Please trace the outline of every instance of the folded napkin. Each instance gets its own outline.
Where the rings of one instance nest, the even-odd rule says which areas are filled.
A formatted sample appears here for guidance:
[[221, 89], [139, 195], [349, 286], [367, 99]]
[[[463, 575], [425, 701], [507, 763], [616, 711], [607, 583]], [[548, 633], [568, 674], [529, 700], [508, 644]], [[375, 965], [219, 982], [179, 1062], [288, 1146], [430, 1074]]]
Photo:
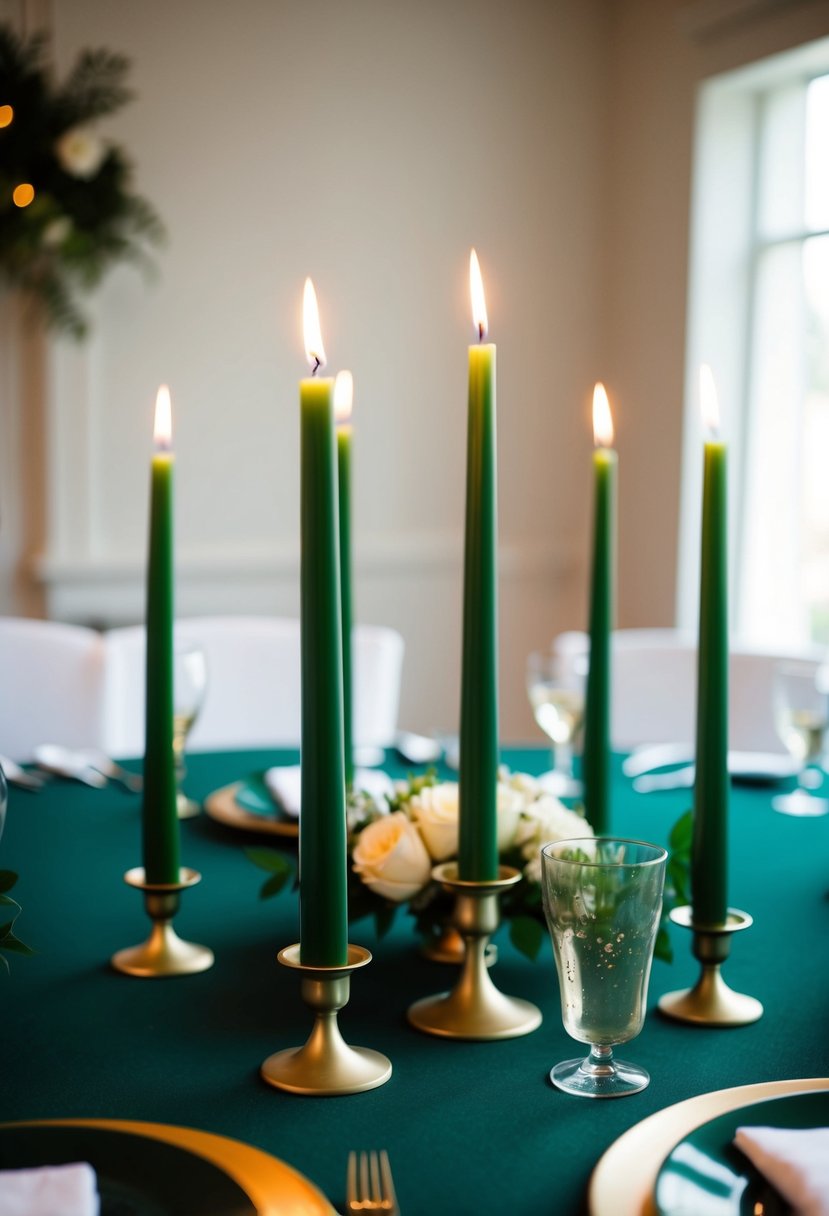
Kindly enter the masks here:
[[734, 1142], [752, 1163], [794, 1208], [795, 1216], [829, 1216], [829, 1128], [791, 1129], [768, 1127], [742, 1127], [737, 1129]]
[[[270, 794], [286, 814], [295, 817], [299, 817], [301, 797], [301, 768], [297, 765], [272, 767], [265, 772], [264, 779]], [[386, 773], [376, 769], [356, 769], [354, 776], [354, 788], [376, 797], [394, 794], [394, 786], [392, 780]]]
[[98, 1216], [99, 1206], [95, 1172], [87, 1162], [28, 1169], [0, 1170], [0, 1216]]

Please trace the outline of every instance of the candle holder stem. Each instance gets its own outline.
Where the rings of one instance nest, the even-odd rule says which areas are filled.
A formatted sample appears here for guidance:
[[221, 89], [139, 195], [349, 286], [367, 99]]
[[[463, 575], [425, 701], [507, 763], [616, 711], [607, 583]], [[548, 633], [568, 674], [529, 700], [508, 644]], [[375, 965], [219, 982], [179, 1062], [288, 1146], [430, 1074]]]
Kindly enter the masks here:
[[465, 948], [460, 974], [452, 991], [420, 1000], [409, 1008], [407, 1016], [411, 1024], [421, 1031], [444, 1037], [484, 1041], [515, 1037], [530, 1033], [540, 1025], [542, 1018], [540, 1010], [530, 1002], [506, 996], [497, 989], [487, 969], [486, 954], [489, 938], [498, 926], [498, 895], [521, 879], [520, 871], [501, 866], [497, 880], [476, 882], [457, 879], [457, 863], [446, 863], [435, 868], [433, 874], [446, 890], [455, 894], [455, 926], [463, 939]]
[[261, 1066], [261, 1075], [267, 1083], [288, 1092], [310, 1096], [331, 1096], [362, 1092], [382, 1085], [391, 1077], [392, 1065], [386, 1056], [372, 1049], [351, 1047], [343, 1040], [336, 1015], [349, 1001], [351, 973], [372, 961], [370, 952], [358, 946], [348, 945], [348, 961], [344, 966], [321, 967], [300, 963], [300, 945], [296, 944], [282, 950], [277, 957], [282, 965], [299, 971], [302, 977], [301, 989], [303, 1000], [313, 1010], [315, 1017], [311, 1032], [304, 1046], [280, 1051], [267, 1058]]
[[695, 987], [666, 993], [657, 1004], [661, 1012], [672, 1019], [695, 1024], [717, 1027], [736, 1027], [750, 1024], [758, 1020], [764, 1012], [762, 1004], [751, 996], [733, 991], [722, 977], [721, 969], [730, 954], [732, 934], [750, 927], [754, 920], [750, 915], [736, 909], [728, 909], [726, 923], [718, 926], [702, 926], [694, 924], [690, 905], [671, 910], [670, 918], [674, 923], [693, 932], [692, 952], [701, 964], [701, 972]]
[[144, 868], [136, 866], [123, 876], [127, 885], [143, 892], [146, 911], [152, 923], [150, 937], [142, 944], [121, 950], [111, 957], [111, 966], [122, 973], [141, 978], [159, 978], [199, 973], [211, 967], [214, 961], [213, 952], [205, 946], [187, 942], [178, 937], [172, 923], [180, 905], [181, 893], [201, 881], [201, 874], [193, 869], [181, 867], [179, 883], [164, 884], [147, 882]]

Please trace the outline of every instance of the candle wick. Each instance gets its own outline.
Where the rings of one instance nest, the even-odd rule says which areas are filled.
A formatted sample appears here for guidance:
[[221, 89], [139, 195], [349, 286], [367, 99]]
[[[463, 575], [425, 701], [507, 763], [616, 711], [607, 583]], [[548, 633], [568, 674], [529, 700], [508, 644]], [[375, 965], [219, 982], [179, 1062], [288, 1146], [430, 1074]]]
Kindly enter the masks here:
[[321, 365], [321, 359], [316, 355], [314, 355], [314, 365], [312, 371], [312, 377], [315, 376], [317, 372]]
[[479, 322], [478, 325], [479, 338], [479, 342], [483, 342], [484, 337], [485, 333], [483, 322]]

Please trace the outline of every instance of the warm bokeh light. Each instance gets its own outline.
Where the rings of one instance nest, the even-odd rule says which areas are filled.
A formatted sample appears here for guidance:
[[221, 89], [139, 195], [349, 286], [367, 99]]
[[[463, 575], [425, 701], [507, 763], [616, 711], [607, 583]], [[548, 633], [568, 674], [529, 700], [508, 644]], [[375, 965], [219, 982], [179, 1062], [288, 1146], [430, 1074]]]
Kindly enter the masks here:
[[334, 414], [336, 422], [342, 424], [348, 423], [351, 419], [353, 400], [353, 376], [349, 370], [341, 370], [336, 376], [334, 388]]
[[596, 446], [608, 448], [613, 445], [614, 431], [612, 417], [606, 391], [602, 383], [598, 382], [594, 387], [593, 400], [593, 420], [594, 442]]
[[161, 385], [158, 390], [155, 409], [154, 440], [156, 449], [162, 451], [170, 450], [172, 434], [171, 401], [168, 385]]
[[13, 201], [16, 206], [20, 208], [24, 208], [32, 202], [35, 196], [35, 191], [33, 186], [29, 183], [21, 183], [15, 187], [12, 196]]
[[13, 107], [9, 104], [0, 105], [0, 129], [10, 126], [14, 116]]
[[470, 256], [470, 286], [473, 320], [481, 341], [486, 337], [488, 329], [488, 323], [485, 299], [480, 266], [476, 252], [473, 247]]
[[709, 365], [703, 363], [700, 367], [699, 376], [700, 405], [703, 424], [715, 437], [719, 433], [720, 419], [717, 393], [712, 371]]
[[322, 341], [319, 313], [315, 290], [310, 277], [305, 280], [303, 302], [304, 341], [307, 358], [314, 372], [320, 367], [324, 367], [326, 363], [326, 357]]

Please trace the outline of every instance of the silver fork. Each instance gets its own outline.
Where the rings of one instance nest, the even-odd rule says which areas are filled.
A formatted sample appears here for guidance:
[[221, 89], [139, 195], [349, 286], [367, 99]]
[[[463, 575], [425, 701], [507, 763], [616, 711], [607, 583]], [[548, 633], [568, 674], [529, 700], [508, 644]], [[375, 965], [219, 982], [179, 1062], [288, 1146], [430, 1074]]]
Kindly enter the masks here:
[[383, 1212], [393, 1216], [400, 1216], [387, 1152], [382, 1150], [369, 1152], [349, 1153], [347, 1169], [347, 1198], [346, 1213], [371, 1212]]

